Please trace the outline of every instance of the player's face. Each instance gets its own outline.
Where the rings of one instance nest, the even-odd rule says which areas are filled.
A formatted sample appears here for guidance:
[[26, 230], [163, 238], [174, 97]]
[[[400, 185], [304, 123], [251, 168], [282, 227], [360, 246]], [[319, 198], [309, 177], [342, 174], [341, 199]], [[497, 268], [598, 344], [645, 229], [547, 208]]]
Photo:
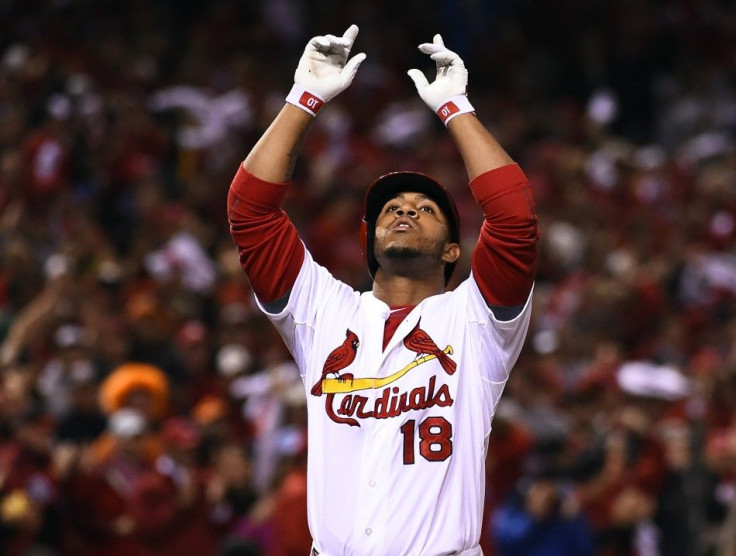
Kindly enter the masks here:
[[383, 207], [376, 222], [374, 250], [379, 261], [384, 256], [402, 258], [427, 257], [434, 258], [439, 262], [453, 262], [459, 255], [459, 247], [450, 241], [448, 223], [444, 214], [437, 204], [429, 197], [420, 193], [404, 192], [389, 200]]

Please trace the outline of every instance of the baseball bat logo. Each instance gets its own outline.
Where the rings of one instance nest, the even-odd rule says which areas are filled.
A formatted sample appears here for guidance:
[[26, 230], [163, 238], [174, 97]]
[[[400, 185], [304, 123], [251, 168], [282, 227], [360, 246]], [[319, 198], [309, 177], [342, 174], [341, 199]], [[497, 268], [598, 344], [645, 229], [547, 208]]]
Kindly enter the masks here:
[[[342, 344], [331, 351], [324, 364], [322, 374], [311, 390], [311, 394], [319, 397], [326, 393], [325, 406], [328, 417], [336, 422], [353, 426], [361, 426], [356, 418], [370, 418], [383, 419], [397, 416], [404, 412], [436, 406], [452, 405], [453, 401], [447, 384], [436, 386], [436, 376], [431, 376], [428, 385], [403, 392], [397, 386], [389, 386], [412, 370], [435, 359], [449, 376], [456, 372], [456, 362], [450, 357], [453, 353], [453, 348], [449, 345], [442, 350], [424, 330], [420, 328], [421, 318], [403, 341], [404, 347], [415, 354], [414, 360], [389, 376], [378, 378], [354, 378], [354, 374], [341, 372], [354, 362], [360, 342], [358, 336], [349, 329], [346, 330], [345, 339]], [[356, 393], [368, 389], [383, 389], [382, 395], [375, 399], [372, 407], [369, 402], [369, 398]], [[348, 394], [335, 406], [335, 394]]]

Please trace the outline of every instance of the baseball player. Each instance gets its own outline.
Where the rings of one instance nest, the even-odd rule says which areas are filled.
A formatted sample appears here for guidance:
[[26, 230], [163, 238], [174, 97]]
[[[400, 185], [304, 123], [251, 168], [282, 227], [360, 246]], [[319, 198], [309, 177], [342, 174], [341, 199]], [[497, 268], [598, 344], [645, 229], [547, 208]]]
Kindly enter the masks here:
[[447, 191], [433, 178], [414, 172], [393, 172], [377, 179], [367, 191], [364, 210], [364, 252], [373, 282], [372, 291], [358, 293], [314, 262], [279, 204], [286, 192], [299, 142], [324, 104], [349, 86], [366, 54], [349, 55], [359, 29], [353, 25], [341, 36], [328, 35], [311, 38], [299, 62], [294, 85], [283, 108], [236, 173], [228, 195], [229, 221], [242, 266], [249, 278], [261, 308], [279, 330], [298, 365], [307, 391], [309, 420], [308, 518], [313, 540], [312, 555], [481, 555], [479, 544], [484, 495], [484, 464], [494, 410], [524, 341], [530, 317], [537, 234], [534, 206], [526, 177], [475, 116], [466, 94], [467, 72], [459, 56], [446, 48], [440, 36], [418, 48], [436, 62], [437, 76], [431, 84], [417, 68], [408, 72], [424, 102], [442, 119], [460, 151], [470, 179], [470, 187], [485, 216], [472, 260], [472, 274], [452, 292], [444, 291], [460, 254], [457, 208]]

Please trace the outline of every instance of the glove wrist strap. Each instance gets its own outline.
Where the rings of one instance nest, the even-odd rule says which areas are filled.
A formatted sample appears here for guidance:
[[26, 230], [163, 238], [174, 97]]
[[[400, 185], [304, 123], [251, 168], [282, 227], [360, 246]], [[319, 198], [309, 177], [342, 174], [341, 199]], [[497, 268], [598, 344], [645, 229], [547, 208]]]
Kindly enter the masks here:
[[299, 85], [295, 83], [286, 98], [286, 102], [296, 106], [307, 112], [309, 114], [314, 117], [319, 111], [325, 103], [323, 99]]
[[444, 124], [447, 125], [450, 120], [459, 115], [465, 113], [471, 113], [475, 114], [475, 110], [465, 95], [456, 95], [447, 99], [437, 108], [436, 112]]

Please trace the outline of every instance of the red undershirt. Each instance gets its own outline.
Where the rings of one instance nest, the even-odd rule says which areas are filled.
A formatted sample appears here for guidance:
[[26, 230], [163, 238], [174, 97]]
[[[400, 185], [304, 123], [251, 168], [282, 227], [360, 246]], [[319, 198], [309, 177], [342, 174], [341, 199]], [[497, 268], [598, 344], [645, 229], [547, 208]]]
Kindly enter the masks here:
[[383, 339], [383, 349], [385, 349], [396, 330], [400, 324], [412, 310], [416, 305], [408, 305], [406, 306], [394, 306], [390, 307], [390, 314], [385, 323]]

